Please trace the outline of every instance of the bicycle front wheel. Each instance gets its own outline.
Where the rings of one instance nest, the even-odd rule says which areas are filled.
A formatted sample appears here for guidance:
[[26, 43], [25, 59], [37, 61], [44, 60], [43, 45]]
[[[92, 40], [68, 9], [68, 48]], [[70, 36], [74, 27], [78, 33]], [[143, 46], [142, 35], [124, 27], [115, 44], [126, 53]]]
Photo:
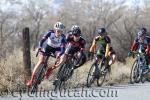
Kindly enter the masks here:
[[138, 80], [139, 75], [138, 66], [138, 61], [136, 60], [133, 65], [131, 70], [130, 79], [130, 83], [132, 84], [136, 82], [137, 83], [141, 80]]
[[44, 78], [45, 70], [46, 70], [46, 66], [43, 64], [42, 64], [37, 73], [34, 81], [31, 88], [31, 94], [33, 94], [38, 91], [38, 86]]
[[102, 86], [102, 84], [103, 84], [107, 74], [108, 70], [106, 67], [107, 67], [106, 64], [105, 60], [102, 59], [101, 63], [100, 61], [99, 70], [100, 68], [99, 78], [97, 80], [97, 84], [98, 86]]
[[95, 76], [96, 67], [96, 64], [95, 63], [93, 64], [92, 65], [88, 73], [87, 81], [87, 85], [86, 83], [87, 87], [91, 87], [92, 83], [94, 83], [94, 82], [96, 78], [95, 79], [96, 74]]

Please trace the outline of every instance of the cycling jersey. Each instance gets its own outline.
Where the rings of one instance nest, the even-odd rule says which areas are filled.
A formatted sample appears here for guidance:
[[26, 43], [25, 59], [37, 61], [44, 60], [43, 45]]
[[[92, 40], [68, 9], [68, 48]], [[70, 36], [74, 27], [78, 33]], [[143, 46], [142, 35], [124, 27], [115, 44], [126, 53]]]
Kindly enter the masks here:
[[108, 43], [110, 47], [108, 51], [112, 52], [111, 53], [111, 54], [115, 54], [115, 53], [111, 45], [111, 41], [109, 37], [107, 36], [102, 37], [98, 36], [96, 38], [95, 36], [95, 41], [99, 43], [98, 44], [99, 46], [97, 51], [97, 55], [101, 55], [100, 56], [105, 54], [106, 50], [106, 46]]
[[138, 48], [139, 43], [143, 43], [145, 47], [149, 45], [150, 45], [150, 36], [144, 36], [143, 40], [142, 40], [138, 37], [137, 36], [134, 40], [134, 43], [132, 45], [130, 50], [132, 51], [136, 51]]
[[[105, 51], [106, 45], [106, 44], [110, 44], [111, 42], [110, 38], [107, 36], [103, 37], [97, 36], [96, 38], [95, 36], [95, 41], [98, 42], [99, 46], [99, 48], [102, 48], [100, 49]], [[112, 48], [112, 47], [111, 46], [111, 48]]]
[[78, 41], [74, 41], [74, 36], [72, 34], [68, 34], [66, 40], [67, 40], [67, 44], [65, 52], [65, 54], [69, 54], [74, 55], [76, 53], [80, 53], [80, 56], [78, 56], [78, 59], [76, 63], [77, 63], [75, 68], [77, 68], [83, 65], [86, 61], [86, 57], [84, 52], [85, 50], [85, 45], [86, 43], [84, 39], [80, 36]]
[[[53, 50], [51, 49], [46, 49], [50, 47], [50, 48], [54, 48], [54, 50], [60, 51], [60, 55], [62, 55], [64, 53], [65, 49], [66, 39], [64, 34], [60, 35], [62, 36], [56, 37], [54, 30], [49, 30], [43, 37], [39, 44], [40, 49], [41, 48], [43, 44], [47, 39], [48, 41], [47, 42], [47, 46], [45, 47], [45, 51], [47, 51], [47, 53], [49, 52], [47, 50]], [[50, 52], [52, 51], [49, 51]]]
[[150, 36], [144, 36], [143, 39], [142, 39], [138, 37], [136, 37], [130, 49], [130, 51], [136, 51], [138, 49], [139, 45], [139, 43], [142, 43], [144, 45], [146, 54], [146, 59], [147, 65], [150, 64], [150, 60], [149, 62], [150, 56]]
[[75, 48], [76, 48], [77, 51], [81, 50], [82, 51], [86, 50], [85, 49], [85, 45], [86, 43], [84, 39], [82, 39], [84, 38], [80, 36], [80, 39], [78, 41], [74, 41], [73, 35], [72, 34], [68, 34], [66, 38], [68, 45], [70, 45]]

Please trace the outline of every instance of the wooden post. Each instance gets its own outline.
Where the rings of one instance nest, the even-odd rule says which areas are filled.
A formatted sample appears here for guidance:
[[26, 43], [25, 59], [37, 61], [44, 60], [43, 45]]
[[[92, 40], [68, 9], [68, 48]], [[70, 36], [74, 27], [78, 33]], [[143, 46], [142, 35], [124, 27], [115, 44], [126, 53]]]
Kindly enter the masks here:
[[22, 33], [23, 39], [23, 60], [24, 68], [25, 74], [24, 72], [25, 77], [25, 81], [30, 79], [31, 73], [31, 63], [30, 50], [30, 39], [29, 32], [29, 28], [25, 27], [27, 28], [24, 28]]

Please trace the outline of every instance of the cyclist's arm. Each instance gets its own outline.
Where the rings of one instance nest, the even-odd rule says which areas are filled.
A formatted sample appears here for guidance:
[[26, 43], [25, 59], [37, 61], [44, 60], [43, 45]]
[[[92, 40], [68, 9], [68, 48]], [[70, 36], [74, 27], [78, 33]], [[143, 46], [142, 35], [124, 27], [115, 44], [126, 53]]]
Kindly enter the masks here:
[[105, 57], [107, 57], [110, 49], [110, 43], [108, 43], [107, 42], [106, 47]]
[[49, 32], [45, 34], [42, 38], [39, 43], [39, 48], [41, 48], [43, 44], [48, 38], [51, 34], [51, 31], [49, 31]]
[[138, 38], [135, 38], [134, 42], [133, 42], [131, 47], [130, 50], [131, 51], [136, 51], [138, 47], [139, 43], [138, 42]]
[[96, 50], [96, 44], [99, 38], [100, 37], [95, 37], [92, 43], [92, 46], [90, 48], [90, 52], [95, 52]]
[[85, 54], [85, 49], [86, 41], [84, 39], [82, 40], [80, 46], [81, 44], [80, 55], [78, 59], [78, 62], [79, 66], [80, 66], [85, 63], [83, 60], [82, 60]]
[[111, 41], [109, 37], [107, 35], [105, 38], [106, 43], [105, 52], [105, 57], [107, 57], [110, 49]]
[[80, 48], [81, 52], [83, 52], [85, 51], [85, 47], [86, 43], [85, 40], [82, 40], [81, 43], [81, 50]]
[[60, 45], [61, 50], [59, 55], [60, 57], [63, 53], [64, 55], [65, 50], [66, 42], [67, 44], [66, 40], [65, 36], [64, 36], [61, 42], [61, 47]]

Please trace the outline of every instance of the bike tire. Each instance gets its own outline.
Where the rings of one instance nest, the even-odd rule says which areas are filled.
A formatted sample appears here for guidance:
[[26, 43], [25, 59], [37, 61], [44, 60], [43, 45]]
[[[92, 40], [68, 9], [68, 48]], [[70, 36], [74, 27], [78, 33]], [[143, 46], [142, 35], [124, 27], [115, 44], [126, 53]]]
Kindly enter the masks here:
[[107, 70], [106, 66], [107, 68], [106, 63], [107, 65], [106, 59], [104, 59], [106, 60], [102, 59], [99, 65], [99, 69], [100, 73], [98, 74], [100, 74], [98, 79], [97, 80], [97, 86], [100, 86], [98, 87], [102, 86], [105, 80], [106, 76], [108, 72], [108, 68]]
[[38, 90], [38, 86], [35, 82], [33, 85], [34, 86], [32, 86], [30, 91], [32, 95], [33, 94], [36, 93]]
[[143, 75], [143, 71], [142, 70], [142, 74], [140, 80], [143, 84], [146, 80], [147, 80], [144, 74]]
[[38, 87], [38, 86], [41, 82], [44, 77], [45, 72], [44, 74], [45, 71], [43, 70], [46, 68], [44, 64], [43, 63], [37, 73], [36, 77], [31, 88], [31, 92], [33, 95], [36, 91], [37, 93]]
[[150, 78], [147, 78], [147, 81], [150, 82]]
[[138, 75], [137, 77], [138, 73], [137, 74], [138, 67], [137, 69], [138, 65], [137, 66], [138, 62], [137, 60], [133, 63], [130, 76], [130, 83], [132, 84], [141, 82], [139, 81], [141, 80], [137, 80], [137, 79]]
[[57, 80], [55, 84], [54, 85], [54, 91], [61, 90], [62, 86], [63, 82], [64, 83], [65, 74], [66, 70], [65, 72], [65, 66], [66, 68], [65, 64], [61, 66], [57, 74]]
[[86, 86], [89, 87], [91, 87], [92, 83], [94, 83], [95, 79], [95, 73], [96, 69], [95, 71], [96, 67], [96, 64], [95, 63], [93, 64], [92, 65], [88, 73]]
[[55, 91], [59, 89], [60, 90], [63, 88], [65, 88], [65, 84], [67, 80], [71, 77], [72, 74], [70, 73], [72, 72], [74, 68], [74, 64], [76, 63], [76, 59], [74, 58], [70, 58], [67, 60], [66, 61], [59, 69], [58, 74], [57, 72], [57, 77], [58, 81], [57, 79], [58, 82], [56, 82], [54, 90], [55, 90]]

